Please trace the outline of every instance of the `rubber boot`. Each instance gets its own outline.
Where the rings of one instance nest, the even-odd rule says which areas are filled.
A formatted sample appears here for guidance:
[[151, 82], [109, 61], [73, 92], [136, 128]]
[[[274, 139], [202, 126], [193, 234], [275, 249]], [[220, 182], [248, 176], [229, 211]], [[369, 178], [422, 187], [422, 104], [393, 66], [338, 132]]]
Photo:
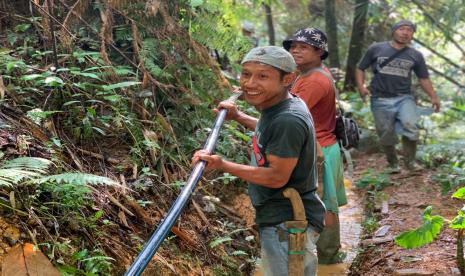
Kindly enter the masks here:
[[416, 164], [415, 159], [416, 155], [417, 141], [415, 141], [411, 140], [404, 136], [402, 138], [403, 155], [404, 161], [404, 166], [407, 170], [412, 171], [416, 171], [422, 169]]
[[336, 218], [332, 224], [325, 226], [323, 230], [320, 234], [319, 238], [316, 244], [317, 245], [318, 263], [327, 265], [329, 264], [342, 263], [346, 256], [344, 252], [338, 251], [341, 247], [340, 240], [340, 227], [339, 222], [338, 215], [330, 212], [332, 216]]
[[394, 173], [399, 173], [400, 171], [399, 165], [398, 164], [398, 160], [396, 152], [395, 145], [389, 145], [387, 146], [383, 146], [383, 150], [386, 156], [386, 158], [388, 162], [389, 172]]

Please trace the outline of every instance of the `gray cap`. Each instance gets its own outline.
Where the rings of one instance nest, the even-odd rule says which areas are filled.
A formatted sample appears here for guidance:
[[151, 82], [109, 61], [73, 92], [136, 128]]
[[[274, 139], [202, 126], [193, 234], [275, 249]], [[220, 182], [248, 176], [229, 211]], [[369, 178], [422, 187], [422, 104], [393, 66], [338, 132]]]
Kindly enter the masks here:
[[250, 50], [242, 60], [241, 65], [248, 62], [257, 62], [272, 66], [283, 71], [290, 73], [296, 70], [296, 64], [291, 54], [284, 49], [280, 47], [274, 46], [265, 46], [261, 47], [257, 47]]
[[393, 25], [391, 29], [392, 33], [393, 33], [398, 29], [403, 26], [407, 26], [411, 27], [414, 31], [415, 33], [416, 29], [416, 25], [412, 22], [408, 20], [400, 20], [400, 21]]

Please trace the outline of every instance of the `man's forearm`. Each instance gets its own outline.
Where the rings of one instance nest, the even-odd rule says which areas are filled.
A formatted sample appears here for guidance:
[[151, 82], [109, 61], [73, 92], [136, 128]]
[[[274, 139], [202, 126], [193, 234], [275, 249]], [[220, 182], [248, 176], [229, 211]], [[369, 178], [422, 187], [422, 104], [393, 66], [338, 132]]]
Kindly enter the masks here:
[[355, 72], [355, 74], [356, 84], [359, 91], [363, 90], [362, 89], [365, 85], [365, 72], [357, 68]]
[[238, 116], [235, 120], [247, 128], [253, 130], [255, 130], [258, 120], [257, 118], [253, 117], [242, 112], [240, 112], [239, 111]]
[[287, 183], [288, 179], [283, 179], [283, 177], [275, 173], [273, 168], [267, 167], [257, 167], [235, 163], [229, 161], [223, 160], [222, 165], [219, 169], [225, 172], [229, 173], [242, 179], [249, 182], [262, 186], [269, 188], [279, 188], [283, 186]]
[[437, 97], [433, 87], [432, 83], [430, 79], [426, 78], [427, 79], [419, 79], [420, 86], [421, 86], [425, 93], [429, 95], [432, 99]]

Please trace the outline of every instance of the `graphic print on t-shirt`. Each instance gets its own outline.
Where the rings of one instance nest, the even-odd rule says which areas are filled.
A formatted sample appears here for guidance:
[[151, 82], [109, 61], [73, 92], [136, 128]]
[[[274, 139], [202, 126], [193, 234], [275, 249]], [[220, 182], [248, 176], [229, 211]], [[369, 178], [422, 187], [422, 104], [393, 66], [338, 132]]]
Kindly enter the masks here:
[[253, 148], [253, 152], [256, 162], [258, 166], [264, 166], [266, 162], [264, 156], [261, 154], [259, 146], [257, 142], [257, 138], [254, 134], [252, 141]]
[[[414, 61], [399, 58], [395, 58], [382, 68], [383, 69], [377, 70], [381, 73], [384, 74], [391, 75], [408, 78], [409, 77], [409, 73], [414, 64]], [[377, 62], [378, 66], [384, 62], [384, 60], [388, 59], [388, 57], [378, 57]]]

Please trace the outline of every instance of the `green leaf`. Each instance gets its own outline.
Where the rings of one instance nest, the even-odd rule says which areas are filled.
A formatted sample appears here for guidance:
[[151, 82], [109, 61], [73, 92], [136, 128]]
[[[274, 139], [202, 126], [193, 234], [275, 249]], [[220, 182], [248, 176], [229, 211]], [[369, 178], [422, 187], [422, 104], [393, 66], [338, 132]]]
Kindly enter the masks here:
[[108, 96], [104, 96], [104, 99], [113, 103], [117, 103], [117, 102], [121, 101], [121, 97], [118, 95], [110, 95]]
[[419, 228], [412, 230], [403, 232], [395, 238], [395, 243], [401, 247], [409, 249], [420, 247], [430, 243], [434, 240], [439, 233], [441, 229], [444, 222], [444, 218], [440, 216], [431, 216], [432, 207], [428, 206], [424, 211], [423, 224]]
[[95, 66], [93, 67], [88, 68], [82, 71], [85, 72], [97, 70], [100, 70], [108, 68], [110, 68], [113, 66]]
[[29, 75], [25, 75], [21, 77], [21, 80], [28, 81], [36, 79], [42, 77], [42, 75], [40, 74], [31, 74]]
[[465, 187], [463, 187], [459, 189], [452, 195], [452, 198], [463, 199], [465, 199]]
[[71, 101], [69, 101], [63, 104], [63, 106], [66, 106], [71, 105], [77, 103], [81, 103], [81, 101], [75, 100]]
[[44, 84], [54, 87], [62, 86], [64, 83], [62, 79], [58, 77], [54, 76], [49, 76], [51, 77], [47, 77], [44, 82], [46, 83]]
[[233, 252], [230, 254], [233, 256], [245, 256], [249, 255], [245, 252], [241, 250], [237, 250]]
[[14, 68], [20, 67], [20, 68], [25, 66], [25, 63], [21, 61], [11, 61], [6, 64], [6, 69], [7, 73], [11, 73], [12, 72]]
[[43, 177], [35, 181], [37, 183], [54, 182], [59, 184], [62, 183], [81, 185], [91, 184], [92, 185], [102, 184], [111, 185], [115, 185], [118, 183], [113, 180], [106, 177], [83, 173], [65, 173], [61, 174]]
[[28, 30], [31, 26], [31, 24], [26, 23], [24, 24], [20, 24], [15, 26], [14, 30], [17, 32], [24, 32]]
[[104, 212], [101, 210], [97, 211], [94, 215], [94, 219], [97, 220], [101, 218], [102, 216], [103, 218]]
[[98, 80], [101, 80], [101, 78], [97, 75], [94, 73], [88, 73], [76, 71], [71, 71], [70, 73], [76, 76], [81, 76], [90, 78]]
[[424, 221], [426, 217], [427, 218], [429, 216], [431, 216], [432, 212], [432, 206], [427, 206], [423, 212], [423, 217]]
[[105, 136], [106, 134], [103, 130], [97, 127], [92, 127], [92, 129], [93, 129], [102, 135]]
[[34, 110], [30, 110], [32, 111], [28, 111], [27, 114], [28, 117], [34, 120], [36, 118], [44, 119], [49, 117], [54, 114], [64, 112], [62, 111], [48, 111]]
[[463, 214], [463, 212], [459, 212], [459, 215], [458, 215], [450, 222], [449, 227], [452, 229], [457, 230], [461, 229], [465, 229], [465, 220]]
[[67, 72], [71, 70], [68, 68], [59, 68], [55, 71], [58, 72]]
[[104, 90], [108, 91], [109, 90], [124, 88], [132, 86], [141, 84], [141, 82], [135, 81], [125, 81], [127, 82], [123, 82], [109, 85], [104, 85], [102, 86]]
[[218, 238], [214, 240], [211, 242], [210, 242], [209, 246], [212, 248], [219, 246], [219, 245], [233, 240], [231, 237], [227, 236], [219, 238]]
[[31, 178], [39, 177], [41, 174], [37, 172], [30, 171], [21, 169], [15, 169], [11, 168], [13, 169], [0, 169], [0, 187], [4, 186], [7, 187], [11, 187], [15, 184], [17, 184], [26, 179]]

